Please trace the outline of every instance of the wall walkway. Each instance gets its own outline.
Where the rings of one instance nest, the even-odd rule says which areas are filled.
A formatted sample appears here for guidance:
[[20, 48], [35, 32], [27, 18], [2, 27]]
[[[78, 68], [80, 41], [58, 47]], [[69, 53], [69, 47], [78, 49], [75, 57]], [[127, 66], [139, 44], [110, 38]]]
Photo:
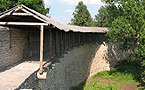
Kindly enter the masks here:
[[37, 61], [27, 61], [25, 62], [24, 62], [12, 67], [8, 67], [11, 69], [8, 69], [2, 72], [0, 72], [0, 90], [13, 90], [21, 85], [21, 83], [25, 81], [26, 79], [27, 78], [35, 71], [39, 68], [39, 62]]

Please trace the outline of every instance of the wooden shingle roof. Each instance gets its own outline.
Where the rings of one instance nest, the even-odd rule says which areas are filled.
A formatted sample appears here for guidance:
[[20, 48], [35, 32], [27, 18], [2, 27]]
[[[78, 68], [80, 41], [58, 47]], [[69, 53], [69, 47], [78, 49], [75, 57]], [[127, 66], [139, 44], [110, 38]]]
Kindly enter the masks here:
[[[28, 25], [27, 23], [29, 22], [10, 22], [8, 21], [2, 22], [1, 19], [5, 17], [10, 15], [25, 16], [31, 16], [39, 20], [40, 21], [42, 22], [37, 22], [31, 24], [33, 25], [45, 25], [47, 26], [52, 25], [57, 28], [61, 30], [63, 30], [67, 32], [69, 31], [78, 32], [84, 32], [88, 33], [86, 32], [99, 33], [105, 33], [109, 31], [109, 28], [101, 27], [84, 27], [80, 26], [68, 25], [57, 22], [50, 18], [37, 12], [34, 10], [29, 8], [24, 5], [19, 5], [2, 13], [0, 15], [0, 25], [14, 25], [12, 24], [21, 25]], [[18, 13], [18, 10], [19, 12], [20, 10], [24, 12]], [[22, 18], [20, 19], [24, 19], [26, 18]]]

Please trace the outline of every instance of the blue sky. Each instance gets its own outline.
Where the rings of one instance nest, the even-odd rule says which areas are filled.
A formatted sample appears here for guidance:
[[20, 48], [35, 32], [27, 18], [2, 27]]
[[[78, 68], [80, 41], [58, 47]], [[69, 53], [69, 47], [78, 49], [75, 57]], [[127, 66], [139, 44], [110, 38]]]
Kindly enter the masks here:
[[87, 4], [88, 9], [91, 14], [91, 15], [94, 19], [94, 16], [98, 13], [98, 9], [104, 4], [100, 1], [102, 0], [44, 0], [45, 6], [46, 7], [50, 7], [50, 11], [49, 13], [52, 19], [53, 19], [61, 23], [68, 24], [73, 16], [72, 15], [73, 11], [75, 10], [75, 6], [77, 5], [79, 1], [83, 1], [86, 6]]

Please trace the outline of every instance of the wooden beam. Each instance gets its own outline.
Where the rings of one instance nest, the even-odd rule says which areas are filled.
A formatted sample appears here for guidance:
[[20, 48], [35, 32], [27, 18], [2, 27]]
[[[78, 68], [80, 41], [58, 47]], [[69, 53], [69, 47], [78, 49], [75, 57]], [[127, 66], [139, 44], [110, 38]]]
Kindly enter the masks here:
[[9, 14], [13, 12], [13, 10], [0, 16], [0, 18], [2, 18], [8, 15], [11, 15]]
[[37, 19], [39, 19], [41, 21], [46, 23], [46, 21], [45, 20], [41, 18], [36, 15], [35, 15], [28, 11], [24, 9], [20, 9], [23, 11], [27, 13], [31, 13], [33, 16], [34, 17]]
[[42, 74], [43, 72], [43, 41], [44, 29], [43, 31], [44, 27], [45, 26], [41, 25], [40, 30], [40, 66], [39, 73]]
[[33, 14], [27, 13], [13, 13], [9, 15], [21, 16], [33, 16]]
[[26, 25], [30, 26], [39, 25], [43, 25], [47, 26], [49, 24], [45, 23], [41, 23], [29, 22], [0, 22], [0, 25]]

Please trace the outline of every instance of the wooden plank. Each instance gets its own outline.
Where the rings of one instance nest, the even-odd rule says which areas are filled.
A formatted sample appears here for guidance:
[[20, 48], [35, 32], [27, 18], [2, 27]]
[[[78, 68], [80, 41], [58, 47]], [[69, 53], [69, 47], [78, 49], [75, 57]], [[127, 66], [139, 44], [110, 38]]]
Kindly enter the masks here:
[[69, 43], [68, 45], [69, 41], [69, 39], [68, 35], [69, 37], [68, 32], [65, 32], [65, 49], [68, 49], [69, 47]]
[[63, 48], [62, 44], [63, 46], [62, 39], [63, 41], [62, 35], [62, 31], [59, 31], [60, 35], [60, 40], [59, 38], [60, 42], [60, 54], [64, 53], [63, 52]]
[[81, 37], [79, 32], [78, 34], [78, 45], [80, 45], [81, 41]]
[[6, 16], [7, 15], [11, 15], [9, 14], [13, 12], [13, 10], [0, 16], [0, 18], [2, 18]]
[[65, 34], [63, 30], [62, 33], [62, 39], [63, 37], [62, 41], [63, 51], [64, 54], [65, 50]]
[[72, 45], [71, 42], [72, 44], [71, 36], [71, 32], [69, 32], [69, 48], [73, 47], [72, 46]]
[[13, 13], [10, 15], [19, 16], [33, 16], [33, 14], [27, 13]]
[[52, 57], [52, 32], [50, 27], [49, 32], [49, 59], [53, 58]]
[[71, 32], [71, 38], [70, 36], [71, 40], [71, 47], [75, 46], [74, 45], [74, 34], [75, 33]]
[[27, 25], [31, 26], [38, 25], [43, 25], [47, 26], [49, 24], [45, 23], [40, 23], [28, 22], [0, 22], [0, 25]]
[[56, 30], [54, 30], [54, 57], [58, 56], [57, 55], [57, 49], [56, 46], [57, 48], [56, 41]]
[[43, 37], [44, 33], [44, 29], [43, 31], [44, 27], [45, 26], [41, 25], [40, 30], [40, 66], [39, 73], [43, 73], [43, 38], [44, 36]]
[[54, 29], [51, 31], [52, 35], [52, 58], [55, 57], [55, 30]]

